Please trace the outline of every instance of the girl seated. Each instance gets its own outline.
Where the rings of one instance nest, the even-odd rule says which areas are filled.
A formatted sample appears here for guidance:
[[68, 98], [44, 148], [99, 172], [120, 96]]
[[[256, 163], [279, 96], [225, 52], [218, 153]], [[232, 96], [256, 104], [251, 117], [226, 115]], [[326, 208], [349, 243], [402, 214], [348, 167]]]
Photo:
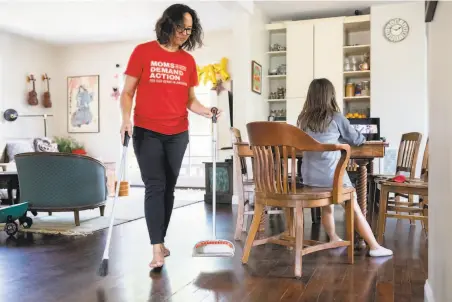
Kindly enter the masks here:
[[[321, 143], [330, 144], [346, 143], [352, 146], [359, 146], [365, 142], [365, 137], [351, 126], [349, 122], [340, 111], [335, 99], [335, 91], [334, 87], [330, 81], [326, 79], [315, 79], [310, 84], [307, 97], [303, 108], [297, 120], [297, 126], [302, 130]], [[340, 152], [304, 152], [301, 173], [304, 184], [308, 186], [321, 187], [332, 187], [333, 183], [334, 173], [340, 156]], [[362, 237], [366, 241], [370, 248], [369, 255], [373, 257], [393, 255], [392, 251], [379, 245], [374, 236], [372, 231], [357, 202], [355, 192], [354, 204], [355, 220], [355, 229]], [[342, 240], [336, 233], [333, 213], [334, 205], [322, 207], [322, 223], [331, 241], [335, 241]], [[351, 187], [353, 186], [346, 171], [343, 182], [345, 187]]]

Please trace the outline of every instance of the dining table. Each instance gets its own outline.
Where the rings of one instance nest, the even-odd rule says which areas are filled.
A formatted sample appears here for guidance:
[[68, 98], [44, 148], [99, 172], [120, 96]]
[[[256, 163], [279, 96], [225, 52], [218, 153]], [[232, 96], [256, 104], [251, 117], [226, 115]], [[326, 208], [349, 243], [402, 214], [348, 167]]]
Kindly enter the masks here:
[[[367, 181], [368, 173], [373, 175], [373, 167], [372, 163], [374, 159], [383, 158], [385, 155], [386, 148], [390, 145], [387, 142], [378, 140], [374, 141], [370, 140], [359, 146], [351, 146], [350, 161], [356, 164], [356, 171], [358, 175], [356, 181], [356, 187], [357, 201], [364, 216], [369, 221], [370, 219], [367, 214], [367, 191], [368, 179]], [[234, 144], [237, 145], [238, 155], [241, 158], [253, 158], [253, 152], [248, 142], [238, 142]], [[362, 249], [366, 247], [366, 244], [362, 238], [358, 235], [356, 243], [357, 247]], [[301, 161], [303, 156], [303, 151], [296, 151], [296, 158]]]

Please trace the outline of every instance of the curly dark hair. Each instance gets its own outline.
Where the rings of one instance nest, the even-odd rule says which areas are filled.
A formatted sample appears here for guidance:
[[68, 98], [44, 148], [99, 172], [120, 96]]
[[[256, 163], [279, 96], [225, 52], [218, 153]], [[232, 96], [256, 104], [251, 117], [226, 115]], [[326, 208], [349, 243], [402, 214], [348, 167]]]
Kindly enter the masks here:
[[188, 6], [183, 4], [175, 4], [168, 7], [157, 22], [155, 28], [157, 39], [161, 45], [168, 45], [170, 41], [171, 36], [175, 33], [176, 27], [178, 25], [183, 27], [183, 17], [185, 13], [189, 13], [191, 16], [193, 21], [192, 30], [191, 34], [188, 39], [180, 48], [190, 51], [194, 49], [203, 45], [202, 41], [203, 37], [203, 30], [198, 17], [196, 11], [192, 9]]

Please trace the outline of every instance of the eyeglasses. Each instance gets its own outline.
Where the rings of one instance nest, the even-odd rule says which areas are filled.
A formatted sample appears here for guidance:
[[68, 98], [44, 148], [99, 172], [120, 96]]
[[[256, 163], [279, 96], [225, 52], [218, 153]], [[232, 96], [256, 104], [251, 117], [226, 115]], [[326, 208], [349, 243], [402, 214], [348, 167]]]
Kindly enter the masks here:
[[179, 33], [183, 33], [185, 31], [187, 35], [191, 35], [191, 34], [193, 30], [192, 28], [184, 28], [184, 27], [180, 25], [176, 25], [176, 31]]

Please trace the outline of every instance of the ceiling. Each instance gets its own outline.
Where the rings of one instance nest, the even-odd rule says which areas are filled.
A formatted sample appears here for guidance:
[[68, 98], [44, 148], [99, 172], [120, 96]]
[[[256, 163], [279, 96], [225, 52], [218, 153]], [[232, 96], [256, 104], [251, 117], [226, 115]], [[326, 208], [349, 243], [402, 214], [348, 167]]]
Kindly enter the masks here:
[[[0, 28], [10, 32], [57, 44], [119, 41], [139, 39], [149, 39], [154, 36], [154, 29], [155, 23], [164, 11], [171, 3], [167, 1], [143, 0], [62, 0], [58, 1], [32, 0], [25, 1], [13, 0], [0, 1]], [[196, 10], [202, 21], [205, 31], [229, 29], [231, 25], [230, 20], [230, 12], [221, 2], [211, 1], [181, 1], [177, 3], [186, 3]]]
[[[155, 23], [162, 13], [172, 2], [151, 0], [43, 0], [0, 0], [0, 29], [56, 44], [80, 43], [118, 41], [153, 38]], [[293, 20], [348, 15], [352, 15], [356, 9], [363, 10], [366, 14], [371, 6], [395, 1], [254, 1], [255, 5], [259, 8], [272, 20]], [[205, 32], [230, 29], [233, 21], [233, 1], [192, 0], [194, 1], [180, 1], [189, 5], [200, 15]]]

